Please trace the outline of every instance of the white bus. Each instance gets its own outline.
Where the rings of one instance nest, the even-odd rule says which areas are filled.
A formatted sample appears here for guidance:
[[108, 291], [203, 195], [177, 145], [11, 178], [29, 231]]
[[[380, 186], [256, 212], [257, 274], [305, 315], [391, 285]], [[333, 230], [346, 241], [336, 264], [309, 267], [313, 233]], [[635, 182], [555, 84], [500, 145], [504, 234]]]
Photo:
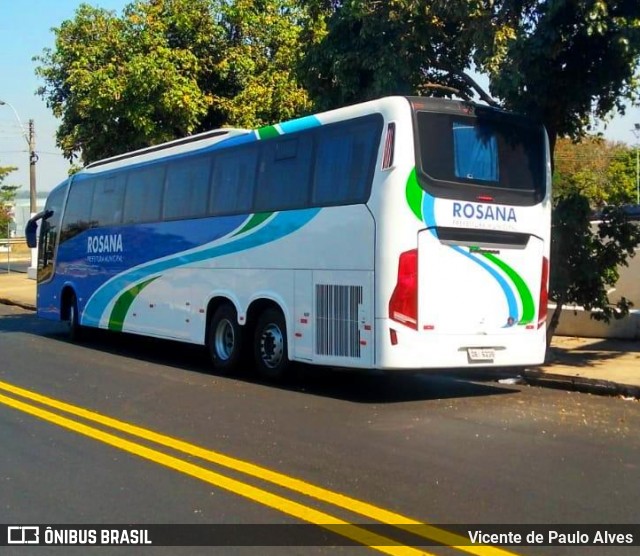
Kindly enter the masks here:
[[258, 372], [275, 380], [285, 375], [291, 361], [338, 367], [373, 369], [414, 369], [541, 364], [545, 351], [551, 207], [548, 144], [543, 127], [513, 114], [466, 102], [418, 97], [388, 97], [255, 130], [218, 130], [92, 163], [50, 193], [45, 210], [29, 226], [30, 243], [35, 242], [35, 221], [41, 218], [37, 308], [39, 317], [68, 321], [72, 336], [86, 326], [207, 345], [217, 371], [233, 371], [251, 354]]

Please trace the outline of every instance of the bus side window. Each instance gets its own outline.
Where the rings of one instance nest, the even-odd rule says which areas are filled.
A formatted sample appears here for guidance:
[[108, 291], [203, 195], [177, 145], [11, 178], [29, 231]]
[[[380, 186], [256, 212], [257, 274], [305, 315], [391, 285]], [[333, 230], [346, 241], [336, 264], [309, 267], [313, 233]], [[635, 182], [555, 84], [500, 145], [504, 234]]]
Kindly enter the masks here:
[[312, 134], [309, 133], [290, 138], [286, 137], [266, 141], [263, 145], [263, 155], [260, 166], [255, 211], [261, 212], [308, 207], [309, 199], [309, 189], [312, 163], [313, 147], [313, 141]]
[[96, 226], [107, 226], [120, 224], [122, 220], [122, 212], [124, 197], [126, 178], [126, 174], [121, 174], [105, 177], [97, 180], [95, 185], [93, 201], [92, 220]]
[[168, 168], [163, 207], [163, 219], [190, 218], [204, 216], [206, 212], [211, 161], [210, 157], [201, 157], [171, 164]]
[[164, 186], [165, 166], [147, 168], [133, 171], [128, 175], [124, 205], [124, 212], [123, 223], [149, 222], [159, 221], [161, 217], [162, 196]]
[[256, 146], [235, 149], [217, 154], [214, 157], [209, 204], [209, 213], [216, 215], [247, 213], [253, 211], [253, 195], [255, 187], [255, 180], [258, 157], [258, 150]]
[[344, 126], [322, 129], [319, 136], [313, 184], [312, 205], [336, 205], [366, 202], [368, 195], [375, 162], [377, 142], [376, 140], [379, 135], [379, 122], [373, 121], [363, 122], [348, 127]]
[[61, 241], [65, 241], [86, 230], [94, 226], [90, 216], [91, 212], [91, 207], [95, 181], [91, 179], [85, 180], [74, 180], [71, 185], [63, 220]]

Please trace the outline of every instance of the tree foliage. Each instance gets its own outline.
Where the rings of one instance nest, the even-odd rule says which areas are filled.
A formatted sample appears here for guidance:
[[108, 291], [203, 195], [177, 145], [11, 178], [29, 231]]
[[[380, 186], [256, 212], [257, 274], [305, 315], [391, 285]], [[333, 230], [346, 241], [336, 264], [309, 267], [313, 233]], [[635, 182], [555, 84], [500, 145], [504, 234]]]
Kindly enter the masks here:
[[474, 35], [469, 31], [474, 19], [470, 12], [471, 3], [461, 0], [436, 0], [432, 1], [398, 0], [391, 2], [370, 2], [363, 0], [347, 0], [339, 3], [320, 2], [315, 16], [326, 21], [326, 33], [316, 42], [308, 46], [308, 51], [300, 66], [303, 79], [317, 107], [326, 109], [391, 94], [419, 94], [450, 95], [454, 89], [464, 96], [472, 96], [476, 85], [466, 72], [471, 66], [474, 47]]
[[581, 137], [589, 128], [593, 117], [605, 119], [614, 109], [624, 112], [625, 102], [637, 100], [638, 82], [636, 71], [640, 57], [640, 3], [635, 0], [556, 0], [544, 2], [537, 0], [395, 0], [391, 2], [369, 2], [365, 0], [346, 0], [339, 2], [316, 0], [317, 13], [327, 21], [327, 34], [311, 48], [301, 68], [313, 100], [324, 108], [387, 94], [448, 93], [447, 87], [454, 87], [463, 97], [479, 92], [468, 72], [474, 67], [489, 76], [491, 93], [506, 108], [534, 117], [545, 124], [553, 147], [557, 136]]
[[[202, 8], [202, 2], [176, 1], [172, 2], [135, 3], [128, 6], [120, 19], [113, 12], [83, 4], [76, 12], [75, 19], [65, 21], [54, 31], [56, 36], [55, 50], [46, 50], [37, 59], [41, 64], [36, 71], [46, 82], [39, 92], [62, 122], [57, 133], [57, 142], [68, 159], [80, 153], [85, 163], [126, 150], [139, 148], [194, 131], [200, 118], [206, 113], [208, 102], [198, 83], [199, 72], [204, 64], [186, 44], [182, 44], [189, 15], [193, 24], [202, 25], [198, 8]], [[162, 9], [178, 7], [178, 12], [161, 14]], [[179, 22], [170, 15], [180, 16]]]
[[500, 98], [505, 107], [537, 118], [545, 124], [553, 147], [557, 136], [581, 137], [590, 128], [593, 118], [607, 118], [614, 110], [623, 113], [627, 102], [638, 100], [638, 63], [640, 59], [640, 3], [635, 0], [557, 0], [542, 2], [538, 0], [480, 0], [483, 12], [489, 15], [481, 26], [476, 26], [478, 49], [474, 56], [478, 67], [489, 74], [491, 93]]
[[636, 192], [636, 170], [635, 151], [624, 144], [611, 142], [595, 136], [587, 136], [577, 143], [567, 138], [557, 140], [555, 152], [555, 167], [553, 187], [554, 197], [559, 198], [575, 192], [580, 193], [588, 199], [592, 208], [601, 207], [605, 205], [619, 205], [635, 202]]
[[636, 149], [622, 148], [615, 152], [608, 169], [609, 182], [610, 184], [610, 193], [607, 200], [608, 204], [632, 204], [637, 202], [637, 155]]
[[121, 16], [104, 9], [81, 5], [72, 20], [65, 21], [55, 30], [55, 49], [45, 50], [37, 59], [40, 64], [36, 71], [45, 83], [38, 91], [62, 122], [56, 140], [68, 159], [80, 155], [85, 163], [121, 152], [151, 145], [196, 132], [225, 125], [254, 127], [295, 116], [309, 108], [306, 93], [297, 83], [293, 74], [300, 51], [298, 43], [306, 12], [291, 0], [138, 0], [126, 6]]
[[224, 54], [215, 68], [223, 87], [212, 90], [214, 108], [221, 114], [224, 124], [240, 127], [253, 128], [293, 118], [311, 109], [306, 90], [298, 83], [295, 70], [302, 52], [301, 37], [309, 20], [306, 9], [294, 0], [236, 0], [222, 4], [220, 24], [224, 32], [224, 39], [221, 46]]

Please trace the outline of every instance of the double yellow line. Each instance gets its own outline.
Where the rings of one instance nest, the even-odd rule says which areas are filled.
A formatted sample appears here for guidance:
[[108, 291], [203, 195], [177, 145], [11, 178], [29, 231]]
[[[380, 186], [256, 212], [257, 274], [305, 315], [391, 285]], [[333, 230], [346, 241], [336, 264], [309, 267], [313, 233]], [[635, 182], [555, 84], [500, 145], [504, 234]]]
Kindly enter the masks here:
[[478, 556], [513, 556], [514, 553], [490, 546], [468, 546], [469, 539], [437, 527], [431, 526], [402, 515], [254, 464], [241, 460], [168, 436], [121, 421], [0, 381], [0, 391], [41, 405], [37, 406], [0, 393], [0, 403], [20, 411], [174, 470], [281, 512], [305, 522], [319, 526], [361, 544], [384, 553], [396, 556], [411, 556], [424, 555], [428, 553], [409, 546], [404, 546], [399, 542], [314, 508], [160, 451], [50, 411], [44, 408], [53, 409], [114, 430], [203, 460], [287, 489], [383, 524], [390, 525], [436, 543], [451, 547]]

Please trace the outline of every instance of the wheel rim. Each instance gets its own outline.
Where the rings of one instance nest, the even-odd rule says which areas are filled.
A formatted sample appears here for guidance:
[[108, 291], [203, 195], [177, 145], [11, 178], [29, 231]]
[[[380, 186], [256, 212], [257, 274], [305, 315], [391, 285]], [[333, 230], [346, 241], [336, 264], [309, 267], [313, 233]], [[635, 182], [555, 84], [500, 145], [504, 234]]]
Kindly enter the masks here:
[[214, 342], [215, 351], [218, 358], [226, 361], [232, 356], [235, 345], [235, 335], [232, 323], [227, 319], [223, 319], [218, 324], [215, 331]]
[[282, 361], [284, 353], [284, 337], [280, 328], [275, 324], [271, 323], [264, 328], [260, 340], [260, 356], [265, 366], [272, 369], [277, 367]]

